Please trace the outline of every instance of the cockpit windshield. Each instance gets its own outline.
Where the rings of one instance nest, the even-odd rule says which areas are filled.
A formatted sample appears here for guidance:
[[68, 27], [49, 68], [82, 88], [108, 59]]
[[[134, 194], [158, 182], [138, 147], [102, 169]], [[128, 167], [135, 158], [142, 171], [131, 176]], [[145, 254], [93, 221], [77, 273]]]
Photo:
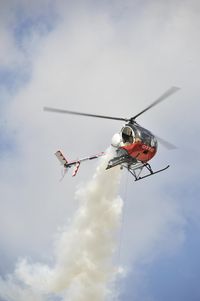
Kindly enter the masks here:
[[125, 126], [122, 130], [122, 139], [124, 144], [129, 144], [133, 143], [134, 136], [135, 136], [131, 127], [127, 126]]
[[153, 134], [149, 131], [144, 128], [143, 128], [137, 124], [136, 126], [132, 124], [131, 125], [127, 125], [122, 128], [121, 132], [122, 142], [124, 145], [128, 145], [133, 143], [137, 141], [138, 142], [140, 141], [146, 145], [150, 147], [157, 147], [157, 141]]

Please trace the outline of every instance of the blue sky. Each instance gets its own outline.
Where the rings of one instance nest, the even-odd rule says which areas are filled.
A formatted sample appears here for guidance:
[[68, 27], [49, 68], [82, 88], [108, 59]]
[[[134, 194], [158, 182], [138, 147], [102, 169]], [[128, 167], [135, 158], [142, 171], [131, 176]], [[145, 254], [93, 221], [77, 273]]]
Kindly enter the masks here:
[[[169, 152], [160, 147], [157, 157], [151, 162], [157, 168], [167, 164], [171, 165], [170, 170], [149, 180], [133, 184], [129, 175], [126, 195], [121, 256], [118, 263], [127, 269], [126, 277], [119, 279], [119, 300], [142, 300], [146, 301], [175, 300], [199, 300], [199, 259], [200, 243], [199, 236], [200, 222], [198, 159], [200, 144], [198, 140], [199, 132], [199, 56], [200, 44], [197, 38], [200, 26], [199, 17], [200, 6], [198, 1], [129, 1], [108, 1], [100, 2], [92, 1], [68, 3], [62, 1], [56, 4], [49, 0], [31, 2], [29, 6], [22, 0], [1, 4], [0, 20], [2, 44], [0, 51], [0, 115], [1, 119], [0, 132], [0, 172], [2, 197], [0, 203], [0, 254], [1, 258], [0, 275], [5, 279], [8, 274], [15, 275], [15, 266], [20, 258], [28, 258], [33, 262], [53, 263], [55, 238], [62, 227], [71, 220], [77, 208], [77, 203], [74, 199], [75, 190], [92, 177], [96, 164], [83, 166], [76, 180], [66, 176], [63, 183], [59, 184], [60, 170], [52, 154], [59, 148], [64, 149], [71, 159], [104, 150], [109, 145], [112, 135], [119, 130], [122, 125], [111, 121], [85, 120], [45, 114], [42, 110], [45, 105], [93, 113], [129, 117], [141, 110], [169, 87], [175, 85], [180, 86], [181, 90], [174, 97], [137, 119], [139, 123], [178, 146], [176, 152]], [[124, 187], [127, 176], [123, 173], [120, 194], [125, 198]], [[18, 301], [16, 296], [10, 301]], [[77, 142], [74, 136], [79, 137]]]
[[5, 14], [3, 16], [4, 24], [4, 29], [7, 35], [14, 43], [10, 60], [7, 64], [3, 59], [0, 65], [0, 79], [1, 105], [1, 115], [2, 121], [0, 131], [0, 136], [1, 138], [0, 149], [3, 156], [4, 152], [9, 153], [13, 151], [12, 155], [17, 151], [16, 146], [16, 129], [10, 129], [9, 120], [7, 120], [5, 116], [7, 107], [12, 100], [12, 98], [30, 82], [32, 73], [32, 55], [39, 45], [39, 39], [36, 45], [31, 44], [33, 35], [37, 35], [40, 37], [48, 35], [56, 24], [56, 11], [53, 7], [53, 4], [49, 2], [48, 5], [42, 6], [44, 10], [39, 10], [36, 4], [36, 10], [29, 11], [30, 8], [22, 3], [17, 3], [13, 2], [12, 4], [2, 4], [2, 10]]
[[[199, 300], [200, 292], [198, 284], [199, 274], [199, 263], [197, 259], [199, 251], [200, 243], [198, 239], [199, 228], [194, 223], [190, 223], [186, 228], [186, 232], [185, 234], [187, 238], [183, 245], [176, 254], [169, 256], [162, 256], [149, 265], [140, 266], [141, 272], [143, 276], [143, 284], [139, 283], [135, 289], [136, 291], [136, 300], [141, 300], [141, 295], [144, 300], [148, 300], [148, 296], [152, 296], [152, 300], [187, 300], [191, 298], [194, 300]], [[128, 294], [130, 297], [132, 292], [128, 288], [131, 286], [131, 275], [124, 293], [128, 301]]]

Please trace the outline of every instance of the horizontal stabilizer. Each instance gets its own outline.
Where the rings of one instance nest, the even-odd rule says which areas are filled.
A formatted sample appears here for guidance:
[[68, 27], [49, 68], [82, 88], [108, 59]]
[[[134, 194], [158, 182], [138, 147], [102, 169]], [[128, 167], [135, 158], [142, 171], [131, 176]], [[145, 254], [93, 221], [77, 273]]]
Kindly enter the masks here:
[[75, 168], [72, 175], [73, 177], [76, 176], [76, 175], [78, 171], [80, 166], [80, 162], [77, 162], [75, 166]]

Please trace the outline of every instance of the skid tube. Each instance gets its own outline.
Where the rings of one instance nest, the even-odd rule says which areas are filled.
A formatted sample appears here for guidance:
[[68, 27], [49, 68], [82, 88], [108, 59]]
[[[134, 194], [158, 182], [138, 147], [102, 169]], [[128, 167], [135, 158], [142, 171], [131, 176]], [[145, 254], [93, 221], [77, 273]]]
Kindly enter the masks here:
[[[140, 167], [140, 171], [137, 175], [136, 172], [133, 168], [133, 171], [130, 166], [122, 166], [126, 168], [127, 168], [128, 171], [132, 174], [135, 179], [135, 181], [139, 181], [140, 180], [151, 176], [161, 172], [164, 171], [170, 167], [170, 165], [168, 165], [164, 168], [160, 169], [156, 171], [153, 171], [150, 165], [151, 164], [146, 163], [145, 162], [141, 168]], [[146, 167], [149, 172], [149, 174], [142, 176], [140, 176], [141, 173], [144, 167]]]

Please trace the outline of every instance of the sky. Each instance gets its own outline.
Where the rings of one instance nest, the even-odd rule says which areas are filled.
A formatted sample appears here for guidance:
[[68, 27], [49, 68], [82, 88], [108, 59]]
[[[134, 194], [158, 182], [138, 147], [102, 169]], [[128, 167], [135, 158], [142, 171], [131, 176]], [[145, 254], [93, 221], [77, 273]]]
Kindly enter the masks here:
[[98, 163], [93, 161], [83, 165], [75, 179], [68, 175], [60, 183], [61, 169], [54, 155], [55, 151], [59, 149], [63, 150], [67, 158], [74, 159], [103, 151], [109, 146], [114, 133], [119, 132], [123, 124], [117, 121], [103, 120], [51, 114], [43, 111], [43, 106], [49, 106], [92, 113], [123, 117], [132, 117], [172, 86], [181, 87], [180, 91], [158, 106], [138, 118], [138, 123], [177, 146], [177, 150], [169, 151], [159, 145], [158, 153], [152, 161], [152, 167], [156, 169], [170, 164], [170, 169], [163, 173], [136, 183], [130, 175], [123, 170], [119, 194], [124, 203], [118, 241], [118, 249], [112, 260], [124, 269], [123, 277], [117, 280], [118, 299], [140, 301], [190, 300], [195, 301], [200, 299], [199, 278], [200, 229], [199, 182], [199, 114], [200, 42], [198, 38], [200, 27], [200, 5], [197, 0], [187, 1], [138, 1], [134, 0], [96, 1], [28, 1], [21, 0], [5, 1], [1, 0], [0, 5], [0, 149], [0, 273], [1, 277], [0, 300], [6, 300], [1, 291], [4, 284], [9, 289], [10, 285], [9, 281], [15, 273], [18, 261], [25, 258], [31, 262], [51, 264], [54, 258], [56, 238], [65, 226], [70, 224], [79, 205], [74, 193], [92, 178]]

